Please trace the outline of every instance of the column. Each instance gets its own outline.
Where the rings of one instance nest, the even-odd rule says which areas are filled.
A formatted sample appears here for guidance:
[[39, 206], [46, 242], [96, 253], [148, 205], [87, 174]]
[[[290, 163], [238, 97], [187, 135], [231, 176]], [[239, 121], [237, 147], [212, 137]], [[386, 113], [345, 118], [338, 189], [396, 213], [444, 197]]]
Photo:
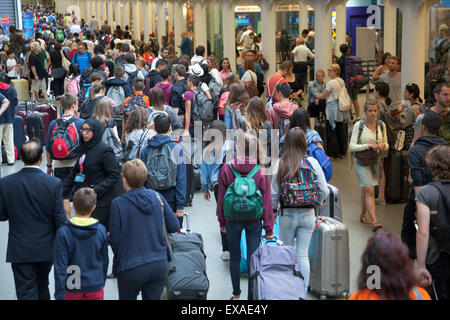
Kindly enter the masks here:
[[144, 0], [143, 3], [142, 11], [144, 12], [144, 42], [148, 44], [149, 38], [149, 34], [152, 33], [153, 15], [153, 13], [152, 4], [150, 0]]
[[123, 14], [122, 21], [122, 28], [123, 32], [125, 30], [125, 26], [130, 26], [130, 7], [129, 0], [125, 0], [123, 1], [122, 14]]
[[141, 11], [140, 5], [140, 1], [138, 0], [133, 0], [132, 3], [132, 32], [135, 40], [136, 39], [140, 39], [140, 14], [139, 14]]
[[181, 55], [181, 49], [177, 47], [180, 45], [182, 40], [181, 33], [185, 31], [186, 29], [186, 24], [184, 20], [183, 13], [183, 2], [178, 0], [175, 0], [173, 4], [174, 12], [174, 24], [175, 42], [175, 46], [177, 55]]
[[[265, 72], [266, 76], [265, 78], [268, 79], [268, 77], [276, 73], [277, 70], [276, 65], [276, 44], [275, 40], [276, 24], [276, 13], [275, 9], [276, 4], [273, 3], [272, 0], [264, 0], [260, 1], [262, 28], [262, 52], [265, 58], [269, 64], [269, 70]], [[233, 42], [233, 51], [234, 49], [234, 40]]]
[[392, 4], [397, 6], [401, 11], [403, 15], [402, 34], [402, 65], [401, 69], [402, 77], [402, 89], [410, 82], [416, 83], [419, 87], [421, 92], [424, 93], [425, 73], [425, 50], [427, 39], [425, 32], [426, 15], [429, 13], [429, 8], [430, 6], [439, 2], [439, 0], [433, 0], [429, 1], [425, 0], [391, 0]]
[[168, 37], [170, 33], [174, 31], [174, 7], [172, 2], [168, 2], [168, 23], [167, 25], [168, 29], [167, 31]]
[[308, 4], [304, 1], [303, 0], [299, 2], [299, 35], [301, 35], [301, 32], [306, 29], [308, 29]]
[[115, 29], [117, 25], [120, 25], [122, 28], [122, 13], [121, 2], [120, 0], [116, 0], [115, 2], [114, 0], [114, 7], [115, 5], [114, 12], [114, 17], [115, 15], [114, 22], [114, 27]]
[[[224, 57], [229, 58], [231, 68], [235, 73], [236, 69], [235, 38], [235, 31], [234, 27], [235, 23], [235, 5], [234, 1], [222, 0], [222, 19], [223, 41], [223, 45]], [[231, 29], [230, 26], [234, 26]], [[264, 39], [264, 36], [261, 37]], [[263, 47], [264, 50], [264, 44]]]
[[113, 8], [114, 1], [110, 0], [108, 0], [107, 5], [108, 18], [107, 16], [108, 23], [111, 27], [113, 29], [110, 31], [114, 32], [115, 24], [114, 25]]
[[316, 71], [320, 69], [326, 70], [332, 62], [332, 44], [331, 46], [332, 38], [331, 32], [332, 28], [332, 11], [336, 3], [331, 0], [321, 1], [323, 0], [307, 0], [306, 2], [314, 8], [315, 16], [315, 68]]
[[338, 5], [336, 5], [336, 38], [335, 51], [335, 55], [339, 56], [341, 55], [339, 49], [340, 45], [346, 43], [346, 8], [347, 0], [344, 1], [344, 2]]
[[165, 6], [165, 2], [163, 1], [159, 1], [156, 3], [157, 7], [157, 35], [160, 46], [161, 49], [162, 47], [162, 37], [167, 35], [166, 34], [166, 25]]
[[207, 40], [206, 7], [206, 3], [200, 0], [194, 3], [194, 51], [197, 46], [201, 45], [207, 48]]
[[383, 0], [384, 6], [384, 52], [389, 52], [392, 56], [396, 56], [396, 41], [397, 19], [397, 8], [392, 5], [392, 0]]

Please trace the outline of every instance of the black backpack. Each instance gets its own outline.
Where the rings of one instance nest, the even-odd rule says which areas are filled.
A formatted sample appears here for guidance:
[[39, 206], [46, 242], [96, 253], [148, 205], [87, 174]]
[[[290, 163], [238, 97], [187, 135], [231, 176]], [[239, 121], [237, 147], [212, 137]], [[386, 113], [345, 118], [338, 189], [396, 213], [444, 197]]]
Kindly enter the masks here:
[[185, 110], [185, 106], [183, 100], [183, 94], [187, 91], [187, 87], [186, 80], [181, 80], [176, 83], [172, 86], [171, 101], [170, 101], [172, 108], [178, 108], [180, 112]]
[[91, 100], [90, 98], [84, 101], [80, 108], [79, 113], [80, 111], [80, 118], [85, 119], [92, 117], [95, 107], [96, 103], [101, 99], [103, 98], [103, 96], [99, 96]]
[[429, 184], [436, 188], [439, 192], [439, 199], [438, 210], [437, 214], [431, 214], [431, 233], [434, 237], [440, 251], [445, 253], [450, 254], [450, 197], [449, 193], [445, 189], [449, 187], [450, 182], [446, 182], [441, 180], [437, 180]]
[[127, 78], [127, 82], [132, 88], [133, 86], [133, 80], [137, 77], [140, 70], [138, 69], [134, 72], [130, 73], [126, 72], [127, 76], [128, 76]]

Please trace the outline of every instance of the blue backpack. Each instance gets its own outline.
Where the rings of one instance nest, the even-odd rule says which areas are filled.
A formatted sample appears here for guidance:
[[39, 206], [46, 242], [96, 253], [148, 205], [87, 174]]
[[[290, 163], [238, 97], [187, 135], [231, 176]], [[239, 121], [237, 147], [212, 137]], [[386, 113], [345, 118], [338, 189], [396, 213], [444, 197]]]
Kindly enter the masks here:
[[314, 143], [311, 143], [307, 148], [307, 153], [318, 161], [324, 173], [326, 181], [328, 182], [332, 177], [332, 164], [330, 160], [322, 149]]

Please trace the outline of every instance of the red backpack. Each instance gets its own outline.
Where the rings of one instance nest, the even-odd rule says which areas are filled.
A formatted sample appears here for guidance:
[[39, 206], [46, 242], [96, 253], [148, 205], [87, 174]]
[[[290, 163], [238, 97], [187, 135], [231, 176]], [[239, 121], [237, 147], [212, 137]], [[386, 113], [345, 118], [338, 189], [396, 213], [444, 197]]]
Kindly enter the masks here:
[[50, 142], [50, 148], [51, 158], [57, 160], [67, 160], [74, 159], [78, 157], [80, 152], [80, 141], [78, 131], [76, 127], [75, 122], [77, 118], [73, 117], [68, 120], [62, 118], [56, 119], [56, 123], [51, 135]]

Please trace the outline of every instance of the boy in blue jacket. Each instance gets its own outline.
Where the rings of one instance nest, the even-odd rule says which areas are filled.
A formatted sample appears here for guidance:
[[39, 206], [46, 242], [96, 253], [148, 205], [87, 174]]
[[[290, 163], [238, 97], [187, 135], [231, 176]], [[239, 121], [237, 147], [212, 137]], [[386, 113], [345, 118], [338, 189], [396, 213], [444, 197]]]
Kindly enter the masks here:
[[167, 143], [172, 150], [172, 154], [175, 157], [171, 157], [172, 162], [176, 157], [176, 185], [166, 190], [157, 190], [165, 199], [178, 218], [180, 223], [180, 228], [182, 226], [184, 211], [184, 205], [186, 201], [186, 166], [183, 157], [183, 150], [181, 146], [176, 144], [170, 137], [171, 127], [171, 121], [170, 117], [164, 114], [160, 114], [154, 119], [155, 130], [157, 134], [150, 139], [146, 148], [141, 151], [141, 160], [146, 164], [148, 169], [150, 169], [147, 164], [147, 160], [150, 150], [161, 148]]
[[97, 196], [93, 189], [89, 188], [81, 188], [73, 195], [73, 205], [75, 212], [75, 217], [71, 219], [62, 227], [57, 231], [54, 248], [55, 300], [103, 300], [104, 296], [103, 288], [105, 284], [109, 262], [108, 255], [108, 242], [105, 227], [99, 223], [97, 219], [91, 218], [91, 213], [95, 210], [97, 198]]

